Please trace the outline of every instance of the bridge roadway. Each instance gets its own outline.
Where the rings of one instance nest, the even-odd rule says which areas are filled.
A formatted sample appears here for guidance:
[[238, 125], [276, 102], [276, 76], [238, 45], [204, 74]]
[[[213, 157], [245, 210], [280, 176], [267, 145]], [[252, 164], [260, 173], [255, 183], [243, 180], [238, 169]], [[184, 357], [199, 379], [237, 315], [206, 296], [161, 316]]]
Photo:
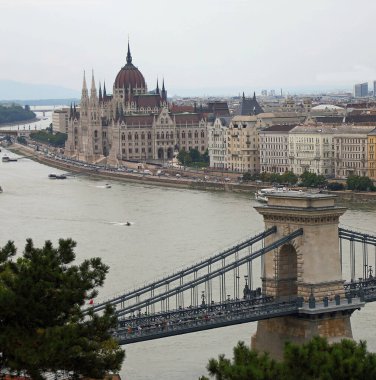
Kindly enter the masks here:
[[271, 297], [260, 297], [252, 299], [234, 300], [223, 303], [215, 303], [182, 309], [151, 315], [141, 315], [119, 320], [119, 328], [112, 334], [121, 345], [156, 339], [233, 325], [290, 315], [317, 315], [330, 312], [339, 312], [350, 313], [364, 306], [364, 300], [355, 296], [326, 302], [313, 302], [304, 303], [302, 298], [294, 298], [276, 301]]

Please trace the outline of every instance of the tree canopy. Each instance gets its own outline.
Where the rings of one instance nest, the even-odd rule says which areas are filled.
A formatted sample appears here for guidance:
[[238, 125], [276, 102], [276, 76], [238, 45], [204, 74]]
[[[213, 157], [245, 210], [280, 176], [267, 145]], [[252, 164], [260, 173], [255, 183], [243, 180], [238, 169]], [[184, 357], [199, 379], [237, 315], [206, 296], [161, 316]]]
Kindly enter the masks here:
[[67, 134], [59, 132], [53, 133], [52, 130], [52, 124], [48, 127], [46, 131], [41, 130], [41, 131], [34, 132], [30, 133], [30, 138], [35, 141], [47, 144], [49, 144], [55, 147], [64, 147], [65, 143], [67, 139]]
[[[259, 353], [248, 348], [242, 341], [234, 349], [234, 357], [232, 361], [220, 355], [218, 359], [210, 359], [207, 368], [210, 376], [220, 380], [294, 380], [298, 379], [311, 380], [339, 380], [362, 379], [376, 379], [376, 354], [367, 352], [366, 342], [357, 342], [345, 339], [337, 343], [329, 344], [325, 338], [315, 337], [306, 344], [300, 345], [289, 343], [285, 345], [283, 360], [279, 362], [272, 359], [265, 353]], [[201, 377], [201, 380], [208, 380], [208, 377]]]
[[19, 105], [13, 104], [9, 106], [1, 105], [0, 106], [0, 124], [5, 123], [17, 122], [29, 120], [33, 119], [37, 116], [36, 115], [35, 113], [31, 111], [29, 106], [23, 108]]
[[207, 165], [209, 161], [208, 150], [206, 150], [204, 154], [202, 154], [197, 150], [199, 149], [191, 149], [188, 151], [184, 150], [186, 149], [181, 149], [178, 154], [177, 158], [181, 165], [189, 166], [193, 164], [193, 166], [201, 166], [207, 166]]
[[374, 185], [373, 186], [373, 182], [369, 177], [365, 176], [360, 176], [352, 175], [347, 178], [347, 187], [349, 190], [366, 191], [375, 191], [376, 189]]
[[301, 186], [308, 187], [320, 187], [325, 186], [327, 182], [326, 178], [322, 175], [317, 175], [317, 174], [306, 171], [300, 176], [301, 182]]
[[68, 371], [75, 377], [80, 376], [102, 378], [106, 372], [119, 370], [124, 358], [124, 352], [110, 334], [111, 329], [117, 325], [113, 310], [109, 306], [101, 316], [90, 312], [85, 316], [81, 309], [86, 302], [97, 295], [97, 287], [103, 285], [108, 268], [98, 257], [83, 261], [80, 265], [72, 265], [75, 258], [74, 250], [76, 243], [70, 239], [60, 239], [57, 249], [47, 240], [42, 248], [35, 248], [31, 239], [28, 239], [22, 256], [15, 259], [16, 248], [13, 242], [9, 242], [0, 251], [0, 368], [5, 368], [10, 371], [25, 372], [34, 380], [43, 379], [43, 372]]

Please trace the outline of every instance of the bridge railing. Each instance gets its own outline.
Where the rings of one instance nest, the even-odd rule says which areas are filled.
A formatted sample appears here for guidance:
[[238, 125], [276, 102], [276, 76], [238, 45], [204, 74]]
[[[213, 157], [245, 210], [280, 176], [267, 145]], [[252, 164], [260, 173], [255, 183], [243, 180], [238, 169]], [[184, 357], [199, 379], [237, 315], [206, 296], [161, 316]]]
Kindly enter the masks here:
[[341, 268], [344, 276], [346, 277], [349, 275], [352, 283], [361, 280], [363, 281], [373, 277], [376, 266], [376, 236], [340, 227], [338, 230], [338, 234], [340, 241], [340, 250]]
[[[279, 239], [271, 244], [256, 251], [248, 254], [243, 257], [238, 259], [233, 262], [223, 266], [206, 274], [184, 283], [172, 289], [168, 289], [165, 291], [156, 295], [152, 296], [145, 300], [140, 301], [116, 311], [119, 317], [124, 315], [139, 312], [139, 314], [144, 307], [146, 313], [148, 313], [151, 306], [161, 302], [161, 310], [169, 310], [169, 300], [175, 296], [181, 297], [184, 292], [196, 289], [200, 285], [205, 284], [209, 287], [213, 279], [222, 277], [228, 272], [238, 268], [243, 265], [249, 263], [271, 251], [289, 242], [299, 236], [303, 235], [303, 229], [298, 229], [290, 234]], [[239, 298], [239, 294], [234, 296], [235, 299]], [[209, 303], [211, 303], [211, 299], [209, 299]], [[154, 307], [152, 312], [154, 314]]]
[[118, 305], [123, 309], [126, 301], [139, 300], [141, 296], [146, 295], [152, 297], [157, 289], [164, 287], [170, 288], [170, 284], [176, 281], [179, 281], [179, 287], [181, 284], [181, 279], [183, 279], [189, 275], [197, 276], [200, 270], [205, 269], [218, 262], [225, 262], [226, 259], [238, 253], [243, 249], [251, 247], [257, 243], [262, 242], [267, 237], [275, 233], [277, 228], [274, 226], [260, 233], [255, 236], [237, 244], [232, 247], [209, 258], [201, 261], [191, 266], [151, 283], [138, 288], [131, 291], [98, 304], [86, 310], [86, 312], [90, 310], [97, 312], [104, 310], [108, 304], [115, 306]]

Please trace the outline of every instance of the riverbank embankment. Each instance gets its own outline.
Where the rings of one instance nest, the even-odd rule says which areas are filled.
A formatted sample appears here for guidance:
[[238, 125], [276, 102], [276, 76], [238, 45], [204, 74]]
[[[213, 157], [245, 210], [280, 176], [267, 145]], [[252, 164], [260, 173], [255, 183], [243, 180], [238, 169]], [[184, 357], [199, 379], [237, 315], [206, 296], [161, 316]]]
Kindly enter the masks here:
[[[49, 156], [41, 152], [37, 152], [33, 149], [19, 144], [14, 144], [7, 148], [13, 152], [27, 157], [33, 160], [52, 167], [72, 173], [83, 175], [94, 178], [109, 180], [123, 181], [158, 186], [190, 189], [195, 190], [216, 191], [239, 192], [253, 194], [259, 189], [268, 185], [263, 184], [224, 182], [199, 181], [186, 178], [149, 176], [139, 173], [138, 174], [101, 169], [95, 169], [78, 166], [65, 162]], [[327, 192], [337, 196], [340, 202], [376, 202], [376, 192], [356, 192], [348, 190], [349, 191], [343, 191]]]

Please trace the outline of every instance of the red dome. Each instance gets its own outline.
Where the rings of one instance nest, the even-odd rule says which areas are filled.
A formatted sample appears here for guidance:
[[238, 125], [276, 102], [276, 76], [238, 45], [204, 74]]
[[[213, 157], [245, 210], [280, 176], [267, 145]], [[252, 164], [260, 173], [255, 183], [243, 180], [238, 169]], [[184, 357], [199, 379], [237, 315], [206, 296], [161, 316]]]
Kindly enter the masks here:
[[115, 88], [124, 88], [128, 89], [129, 87], [134, 88], [146, 88], [145, 80], [141, 72], [131, 63], [125, 65], [119, 72], [115, 80]]
[[129, 87], [134, 88], [146, 88], [145, 80], [141, 72], [132, 63], [132, 59], [128, 42], [127, 64], [119, 71], [115, 80], [115, 85], [114, 83], [115, 88], [124, 88], [128, 89]]

